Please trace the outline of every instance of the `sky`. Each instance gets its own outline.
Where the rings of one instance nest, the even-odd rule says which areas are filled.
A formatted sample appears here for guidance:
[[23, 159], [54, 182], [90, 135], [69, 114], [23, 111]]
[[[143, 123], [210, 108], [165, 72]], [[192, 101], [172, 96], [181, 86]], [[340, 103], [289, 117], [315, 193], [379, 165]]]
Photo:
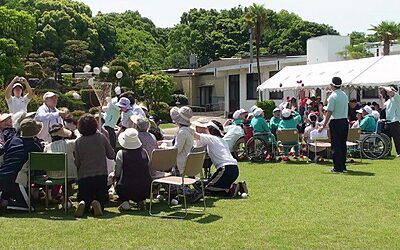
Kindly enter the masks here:
[[172, 27], [179, 22], [183, 12], [186, 12], [192, 8], [218, 9], [218, 10], [239, 6], [237, 5], [248, 6], [255, 2], [263, 4], [268, 8], [277, 11], [284, 9], [297, 14], [305, 20], [329, 24], [343, 35], [347, 35], [353, 31], [369, 32], [368, 31], [372, 24], [378, 24], [382, 21], [387, 20], [400, 22], [400, 0], [382, 0], [378, 1], [366, 0], [266, 0], [262, 1], [256, 0], [144, 0], [78, 0], [90, 6], [94, 15], [99, 11], [104, 13], [115, 12], [122, 12], [129, 10], [139, 11], [141, 15], [150, 19], [154, 22], [157, 27]]

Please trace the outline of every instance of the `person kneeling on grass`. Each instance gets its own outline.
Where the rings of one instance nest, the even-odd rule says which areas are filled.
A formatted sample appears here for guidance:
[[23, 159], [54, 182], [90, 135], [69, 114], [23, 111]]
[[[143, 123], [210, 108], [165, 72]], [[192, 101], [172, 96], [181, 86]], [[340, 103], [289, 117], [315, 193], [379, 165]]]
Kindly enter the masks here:
[[[291, 110], [289, 109], [284, 109], [282, 112], [282, 119], [279, 124], [278, 129], [278, 130], [293, 129], [297, 129], [298, 122], [294, 117]], [[284, 155], [283, 153], [282, 160], [287, 161], [290, 159], [288, 158], [290, 149], [293, 147], [295, 152], [295, 156], [296, 158], [299, 154], [299, 149], [298, 142], [287, 142], [286, 145], [283, 145]]]
[[31, 118], [25, 118], [20, 125], [20, 130], [21, 136], [15, 136], [8, 140], [5, 145], [4, 161], [0, 168], [0, 190], [1, 194], [0, 201], [0, 213], [6, 209], [11, 209], [25, 211], [29, 211], [29, 203], [27, 191], [28, 175], [27, 176], [28, 169], [27, 164], [30, 152], [42, 152], [43, 150], [42, 146], [38, 139], [35, 136], [39, 133], [42, 128], [42, 125]]
[[137, 130], [133, 128], [129, 128], [119, 135], [118, 140], [123, 149], [118, 151], [116, 159], [116, 167], [115, 171], [117, 180], [116, 189], [117, 194], [122, 203], [119, 207], [120, 212], [132, 209], [128, 201], [131, 200], [137, 203], [140, 210], [145, 209], [145, 201], [149, 196], [152, 179], [150, 175], [148, 163], [149, 163], [149, 158], [146, 151], [142, 148], [142, 144], [139, 138], [139, 134]]
[[88, 213], [90, 206], [95, 217], [103, 214], [105, 200], [107, 195], [107, 182], [108, 174], [106, 158], [111, 159], [115, 159], [115, 155], [114, 151], [106, 137], [102, 134], [98, 132], [98, 124], [94, 116], [88, 114], [81, 117], [78, 122], [78, 131], [82, 136], [77, 139], [75, 143], [75, 152], [74, 150], [75, 163], [78, 173], [78, 197], [79, 204], [74, 215], [81, 218], [86, 211]]
[[[207, 151], [210, 158], [218, 170], [213, 175], [205, 188], [207, 191], [214, 192], [224, 192], [234, 198], [238, 193], [240, 186], [234, 183], [239, 175], [239, 170], [237, 162], [231, 154], [227, 143], [222, 138], [223, 136], [221, 131], [215, 123], [211, 121], [203, 126], [208, 129], [208, 134], [203, 134], [195, 133], [194, 137], [198, 142], [198, 146], [207, 146]], [[192, 201], [195, 202], [202, 198], [202, 192], [198, 189], [194, 195]], [[240, 190], [242, 193], [247, 191], [245, 184], [241, 185], [244, 190]]]

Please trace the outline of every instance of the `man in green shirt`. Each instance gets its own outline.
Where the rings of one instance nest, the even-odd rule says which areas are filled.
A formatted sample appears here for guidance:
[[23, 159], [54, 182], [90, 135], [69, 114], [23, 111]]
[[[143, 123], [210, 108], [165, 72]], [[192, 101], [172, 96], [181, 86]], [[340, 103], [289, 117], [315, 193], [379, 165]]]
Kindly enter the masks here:
[[337, 77], [333, 77], [331, 85], [332, 93], [328, 99], [327, 113], [324, 120], [324, 124], [320, 127], [320, 131], [329, 124], [330, 131], [331, 137], [332, 153], [334, 166], [331, 170], [331, 172], [340, 172], [347, 171], [345, 164], [347, 155], [347, 148], [346, 144], [348, 133], [349, 128], [349, 124], [347, 119], [348, 111], [348, 96], [341, 90], [342, 82], [341, 78]]

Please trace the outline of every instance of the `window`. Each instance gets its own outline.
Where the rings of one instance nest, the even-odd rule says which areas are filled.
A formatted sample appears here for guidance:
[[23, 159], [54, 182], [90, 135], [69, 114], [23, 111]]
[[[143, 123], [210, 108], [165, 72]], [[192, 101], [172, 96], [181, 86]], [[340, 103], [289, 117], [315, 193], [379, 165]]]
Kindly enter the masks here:
[[372, 89], [363, 89], [362, 92], [362, 97], [368, 99], [379, 98], [378, 88], [374, 88]]
[[258, 98], [257, 88], [258, 84], [258, 74], [256, 73], [250, 73], [252, 74], [247, 74], [247, 100], [257, 100]]
[[279, 72], [280, 71], [270, 71], [269, 74], [269, 78], [273, 77], [273, 76]]
[[282, 100], [283, 98], [283, 93], [284, 95], [283, 91], [275, 91], [273, 92], [269, 92], [269, 99], [272, 100]]

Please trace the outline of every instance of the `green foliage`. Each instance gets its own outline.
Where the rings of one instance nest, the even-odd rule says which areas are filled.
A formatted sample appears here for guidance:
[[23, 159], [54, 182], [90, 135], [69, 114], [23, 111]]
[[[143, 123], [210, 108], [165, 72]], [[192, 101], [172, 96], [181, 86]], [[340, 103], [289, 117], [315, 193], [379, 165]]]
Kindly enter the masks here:
[[150, 115], [157, 114], [163, 122], [172, 122], [170, 115], [170, 107], [167, 103], [163, 102], [159, 102], [156, 106], [154, 106], [150, 112]]
[[370, 30], [376, 33], [374, 35], [378, 41], [383, 41], [384, 45], [383, 51], [384, 55], [389, 55], [390, 53], [390, 44], [392, 39], [395, 39], [400, 38], [400, 24], [396, 23], [392, 21], [384, 21], [377, 25], [378, 26], [372, 25], [372, 26]]
[[136, 83], [137, 83], [141, 94], [143, 98], [150, 107], [152, 109], [157, 107], [160, 102], [165, 102], [167, 103], [171, 101], [173, 91], [175, 87], [175, 83], [173, 82], [171, 77], [165, 74], [143, 74]]
[[265, 117], [268, 119], [270, 119], [273, 115], [273, 110], [276, 106], [274, 101], [270, 100], [265, 100], [267, 101], [257, 101], [256, 104], [258, 107], [264, 110]]
[[345, 51], [342, 51], [338, 52], [338, 55], [342, 56], [346, 59], [359, 59], [361, 58], [370, 57], [374, 55], [368, 51], [364, 43], [359, 43], [361, 44], [353, 45], [348, 45], [345, 47]]
[[100, 106], [99, 102], [93, 89], [84, 89], [80, 90], [81, 99], [84, 104], [85, 104], [87, 108], [96, 107]]
[[71, 114], [74, 120], [79, 120], [80, 117], [87, 113], [86, 111], [80, 110], [75, 110], [71, 112]]
[[0, 39], [0, 81], [4, 81], [12, 78], [13, 76], [18, 75], [22, 75], [24, 70], [23, 65], [18, 55], [19, 55], [19, 51], [18, 47], [16, 43], [13, 39], [1, 38]]
[[177, 102], [179, 102], [181, 106], [182, 105], [188, 105], [188, 99], [185, 95], [181, 94], [173, 94], [172, 97], [172, 101], [170, 103], [171, 106], [175, 106]]
[[63, 54], [61, 58], [63, 63], [64, 63], [68, 65], [72, 68], [72, 76], [74, 79], [76, 73], [78, 69], [82, 69], [85, 63], [86, 64], [87, 63], [89, 58], [92, 54], [92, 53], [89, 49], [89, 43], [85, 41], [79, 40], [69, 40], [65, 42], [65, 46]]
[[89, 113], [93, 115], [95, 115], [99, 113], [99, 108], [97, 107], [92, 107], [89, 109]]
[[367, 41], [366, 34], [364, 32], [360, 32], [354, 31], [350, 34], [350, 44], [353, 45], [357, 45], [365, 43]]

